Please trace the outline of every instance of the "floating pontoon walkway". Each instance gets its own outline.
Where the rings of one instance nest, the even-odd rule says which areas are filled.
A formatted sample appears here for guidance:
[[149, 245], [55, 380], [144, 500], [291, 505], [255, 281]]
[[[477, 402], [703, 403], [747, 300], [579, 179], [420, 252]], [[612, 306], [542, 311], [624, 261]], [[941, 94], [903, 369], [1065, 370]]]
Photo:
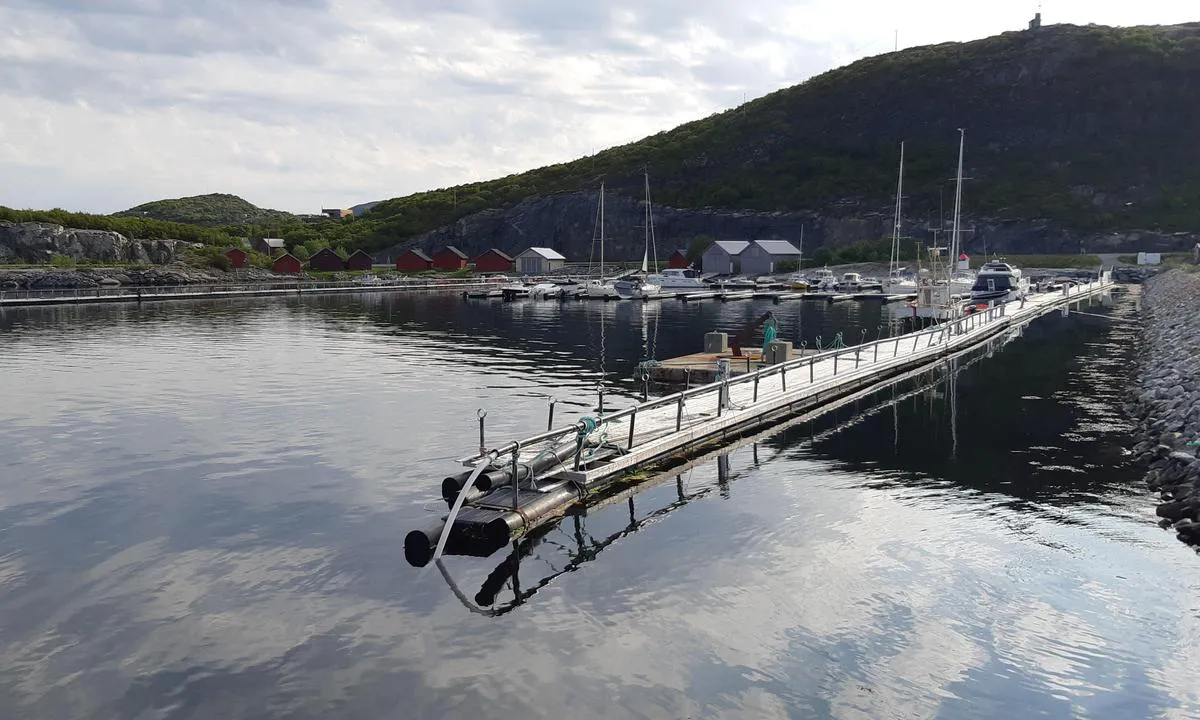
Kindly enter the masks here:
[[404, 282], [373, 284], [356, 284], [352, 282], [307, 282], [281, 283], [277, 281], [259, 283], [163, 286], [107, 286], [54, 290], [0, 290], [0, 307], [13, 306], [56, 305], [127, 302], [146, 302], [164, 300], [187, 300], [269, 296], [410, 291], [453, 291], [494, 287], [494, 283], [473, 281], [427, 282]]
[[405, 542], [405, 557], [416, 566], [433, 560], [439, 542], [450, 553], [486, 556], [506, 545], [509, 541], [551, 521], [640, 466], [670, 457], [684, 458], [707, 446], [771, 425], [780, 418], [818, 411], [839, 398], [877, 386], [908, 371], [934, 363], [944, 356], [970, 349], [1012, 328], [1019, 327], [1044, 314], [1088, 301], [1114, 287], [1108, 272], [1097, 280], [969, 314], [921, 331], [806, 356], [604, 414], [492, 448], [482, 450], [460, 461], [471, 470], [443, 480], [442, 495], [449, 504], [460, 503], [461, 510], [422, 529], [409, 532]]

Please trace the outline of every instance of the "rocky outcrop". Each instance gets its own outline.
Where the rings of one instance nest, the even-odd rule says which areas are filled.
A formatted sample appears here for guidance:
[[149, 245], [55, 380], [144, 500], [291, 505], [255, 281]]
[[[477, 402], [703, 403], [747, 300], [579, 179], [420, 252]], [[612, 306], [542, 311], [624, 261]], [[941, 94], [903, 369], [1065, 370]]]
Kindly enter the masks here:
[[[90, 288], [105, 285], [139, 286], [143, 287], [254, 282], [279, 280], [281, 276], [269, 271], [256, 268], [243, 268], [236, 275], [214, 270], [201, 270], [183, 265], [144, 269], [114, 268], [88, 268], [73, 270], [32, 269], [0, 271], [0, 290], [40, 290]], [[289, 274], [288, 279], [296, 279]]]
[[1143, 305], [1145, 316], [1144, 342], [1145, 350], [1136, 397], [1129, 408], [1140, 423], [1140, 441], [1133, 449], [1136, 459], [1149, 465], [1146, 480], [1150, 488], [1158, 492], [1162, 500], [1157, 510], [1164, 526], [1173, 528], [1181, 540], [1200, 545], [1200, 460], [1195, 456], [1200, 449], [1200, 365], [1196, 361], [1200, 351], [1200, 274], [1174, 270], [1150, 279], [1144, 286]]
[[190, 244], [182, 241], [166, 239], [144, 240], [131, 239], [119, 233], [107, 231], [72, 229], [49, 223], [22, 223], [0, 222], [0, 263], [45, 263], [55, 256], [65, 256], [76, 262], [128, 263], [163, 265], [173, 262], [179, 252]]
[[[410, 246], [430, 252], [451, 244], [474, 257], [493, 247], [513, 255], [531, 246], [551, 247], [573, 261], [588, 261], [595, 227], [597, 199], [596, 193], [566, 193], [527, 199], [507, 209], [486, 210], [463, 218], [455, 223], [418, 236], [375, 254], [379, 262], [389, 262]], [[660, 257], [687, 246], [693, 238], [704, 235], [716, 239], [786, 239], [798, 243], [803, 229], [806, 257], [819, 247], [835, 248], [860, 242], [874, 242], [891, 235], [891, 211], [857, 211], [843, 215], [802, 212], [763, 212], [714, 209], [682, 209], [659, 206], [654, 208], [654, 227]], [[1079, 234], [1043, 221], [1009, 221], [967, 216], [962, 237], [967, 253], [993, 252], [1019, 254], [1044, 253], [1100, 253], [1190, 250], [1200, 239], [1200, 234], [1135, 231], [1121, 233]], [[605, 219], [606, 257], [616, 260], [640, 259], [644, 245], [644, 206], [638, 199], [612, 194], [606, 198]], [[931, 246], [936, 238], [925, 218], [905, 222], [902, 233]], [[945, 234], [940, 232], [935, 240], [945, 244]]]

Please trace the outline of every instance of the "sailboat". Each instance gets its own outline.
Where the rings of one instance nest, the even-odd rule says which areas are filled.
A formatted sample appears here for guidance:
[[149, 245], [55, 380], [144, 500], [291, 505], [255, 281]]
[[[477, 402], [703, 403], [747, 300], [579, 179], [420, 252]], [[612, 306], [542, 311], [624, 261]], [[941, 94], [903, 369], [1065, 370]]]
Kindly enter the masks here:
[[900, 237], [902, 222], [902, 208], [905, 144], [901, 141], [900, 150], [900, 159], [895, 208], [893, 234], [888, 276], [883, 285], [883, 293], [890, 295], [911, 295], [917, 292], [917, 283], [905, 275], [906, 269], [900, 266]]
[[950, 250], [947, 259], [947, 281], [952, 295], [959, 295], [969, 293], [976, 279], [968, 272], [961, 272], [957, 270], [958, 260], [962, 250], [960, 239], [963, 171], [963, 163], [965, 140], [965, 130], [960, 128], [960, 144], [956, 183], [956, 191]]
[[604, 251], [605, 240], [604, 231], [605, 187], [603, 182], [600, 187], [598, 206], [598, 230], [600, 250], [600, 259], [598, 279], [589, 279], [583, 289], [584, 295], [589, 298], [612, 299], [619, 297], [613, 284], [605, 280]]
[[622, 298], [641, 299], [659, 296], [662, 287], [654, 283], [649, 278], [649, 261], [652, 248], [655, 268], [657, 271], [657, 252], [654, 240], [652, 208], [650, 199], [648, 173], [645, 173], [645, 243], [640, 275], [616, 282], [613, 287]]
[[[963, 296], [970, 292], [975, 279], [956, 272], [956, 262], [960, 249], [959, 235], [961, 208], [961, 196], [963, 176], [963, 160], [965, 141], [965, 131], [960, 129], [960, 141], [952, 233], [951, 240], [948, 248], [930, 247], [930, 251], [935, 277], [929, 284], [919, 285], [917, 299], [913, 306], [918, 316], [947, 318], [958, 315]], [[948, 249], [943, 276], [937, 277], [941, 249]]]

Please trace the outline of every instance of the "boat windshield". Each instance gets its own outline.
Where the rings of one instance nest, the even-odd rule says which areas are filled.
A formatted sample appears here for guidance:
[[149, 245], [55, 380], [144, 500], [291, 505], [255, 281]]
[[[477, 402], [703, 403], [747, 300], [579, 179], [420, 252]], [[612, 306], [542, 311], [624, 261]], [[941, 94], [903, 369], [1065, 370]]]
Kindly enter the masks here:
[[977, 291], [982, 292], [987, 291], [1012, 290], [1011, 276], [1002, 274], [996, 274], [992, 275], [981, 275], [977, 277], [971, 291]]

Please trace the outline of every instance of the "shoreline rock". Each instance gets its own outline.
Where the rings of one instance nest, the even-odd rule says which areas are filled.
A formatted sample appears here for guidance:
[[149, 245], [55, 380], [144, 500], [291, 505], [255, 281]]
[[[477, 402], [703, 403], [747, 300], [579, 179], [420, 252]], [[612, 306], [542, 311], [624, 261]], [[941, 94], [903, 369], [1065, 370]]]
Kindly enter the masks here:
[[75, 261], [153, 264], [162, 265], [174, 262], [180, 252], [195, 244], [173, 239], [131, 239], [117, 232], [68, 228], [52, 223], [30, 222], [16, 223], [0, 220], [0, 263], [46, 263], [56, 256], [67, 257]]
[[1139, 370], [1139, 380], [1128, 409], [1139, 423], [1138, 442], [1132, 450], [1134, 459], [1148, 466], [1145, 479], [1150, 489], [1158, 492], [1161, 502], [1156, 511], [1164, 526], [1175, 530], [1180, 541], [1200, 546], [1200, 460], [1195, 456], [1200, 449], [1200, 338], [1200, 273], [1172, 270], [1147, 280], [1143, 289], [1144, 353]]
[[235, 275], [217, 270], [201, 269], [181, 264], [144, 268], [117, 267], [107, 268], [58, 269], [48, 268], [0, 270], [0, 290], [34, 290], [81, 289], [113, 285], [145, 287], [185, 285], [209, 285], [254, 282], [277, 282], [285, 279], [296, 280], [296, 275], [282, 275], [258, 268], [244, 268]]

